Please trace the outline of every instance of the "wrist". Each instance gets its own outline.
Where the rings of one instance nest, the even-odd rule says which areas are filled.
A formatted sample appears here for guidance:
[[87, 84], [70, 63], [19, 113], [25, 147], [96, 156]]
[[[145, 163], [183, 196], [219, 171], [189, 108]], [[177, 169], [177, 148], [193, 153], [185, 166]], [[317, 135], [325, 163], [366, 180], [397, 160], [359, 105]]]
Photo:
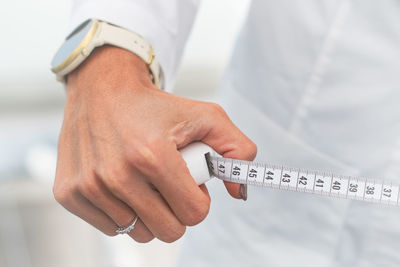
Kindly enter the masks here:
[[72, 88], [79, 84], [79, 90], [90, 87], [94, 88], [115, 87], [125, 87], [128, 83], [132, 89], [137, 88], [155, 88], [150, 78], [148, 67], [144, 61], [134, 53], [121, 48], [106, 45], [95, 49], [85, 62], [84, 62], [67, 76], [67, 90], [72, 87]]
[[102, 21], [95, 19], [88, 19], [76, 28], [66, 39], [53, 58], [51, 64], [52, 70], [56, 75], [58, 81], [66, 83], [66, 76], [72, 72], [85, 62], [94, 51], [97, 48], [101, 47], [106, 44], [116, 47], [124, 49], [136, 55], [144, 61], [148, 67], [148, 74], [151, 80], [157, 88], [163, 88], [164, 80], [163, 73], [158, 61], [155, 57], [152, 46], [148, 43], [139, 35], [127, 29]]

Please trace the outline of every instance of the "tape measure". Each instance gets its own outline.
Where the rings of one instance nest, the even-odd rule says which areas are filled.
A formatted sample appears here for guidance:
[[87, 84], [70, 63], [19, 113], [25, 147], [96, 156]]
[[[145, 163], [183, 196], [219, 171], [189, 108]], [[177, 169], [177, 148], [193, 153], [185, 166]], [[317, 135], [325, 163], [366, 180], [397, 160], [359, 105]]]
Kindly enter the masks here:
[[318, 171], [308, 170], [264, 163], [224, 158], [220, 156], [210, 147], [200, 142], [196, 142], [189, 145], [180, 151], [187, 164], [189, 171], [198, 184], [202, 184], [214, 177], [230, 182], [250, 185], [261, 187], [321, 195], [331, 197], [357, 200], [361, 201], [399, 206], [399, 191], [400, 185], [387, 181], [370, 179], [340, 175]]

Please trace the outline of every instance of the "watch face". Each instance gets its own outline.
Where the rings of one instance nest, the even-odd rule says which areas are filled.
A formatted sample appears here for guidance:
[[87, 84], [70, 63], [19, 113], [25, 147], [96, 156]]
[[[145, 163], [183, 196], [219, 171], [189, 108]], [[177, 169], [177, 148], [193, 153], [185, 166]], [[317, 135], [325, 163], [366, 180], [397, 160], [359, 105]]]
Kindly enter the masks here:
[[51, 65], [52, 69], [53, 69], [59, 66], [65, 62], [66, 62], [69, 57], [72, 56], [76, 49], [79, 49], [79, 47], [82, 42], [89, 32], [93, 25], [94, 21], [92, 20], [87, 20], [79, 26], [69, 35], [64, 43], [57, 52], [54, 57], [51, 63]]

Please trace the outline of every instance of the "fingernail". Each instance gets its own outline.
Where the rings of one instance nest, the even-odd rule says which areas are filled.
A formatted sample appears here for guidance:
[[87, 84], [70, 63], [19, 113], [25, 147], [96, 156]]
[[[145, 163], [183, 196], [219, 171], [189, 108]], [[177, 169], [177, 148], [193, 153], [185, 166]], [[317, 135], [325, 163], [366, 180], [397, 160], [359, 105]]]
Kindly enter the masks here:
[[245, 184], [241, 184], [239, 189], [239, 193], [242, 199], [245, 201], [247, 200], [247, 185]]

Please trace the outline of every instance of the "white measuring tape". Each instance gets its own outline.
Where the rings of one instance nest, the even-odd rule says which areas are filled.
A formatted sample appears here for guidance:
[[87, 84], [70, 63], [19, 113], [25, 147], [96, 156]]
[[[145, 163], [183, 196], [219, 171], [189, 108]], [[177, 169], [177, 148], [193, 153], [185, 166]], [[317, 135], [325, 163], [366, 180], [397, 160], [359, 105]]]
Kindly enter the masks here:
[[339, 175], [317, 171], [306, 170], [300, 169], [255, 162], [224, 158], [217, 155], [213, 149], [202, 143], [193, 143], [181, 150], [182, 155], [187, 164], [189, 171], [198, 184], [202, 184], [214, 177], [231, 182], [269, 188], [285, 190], [322, 195], [330, 197], [342, 198], [391, 205], [399, 205], [399, 184], [377, 180], [355, 177]]

